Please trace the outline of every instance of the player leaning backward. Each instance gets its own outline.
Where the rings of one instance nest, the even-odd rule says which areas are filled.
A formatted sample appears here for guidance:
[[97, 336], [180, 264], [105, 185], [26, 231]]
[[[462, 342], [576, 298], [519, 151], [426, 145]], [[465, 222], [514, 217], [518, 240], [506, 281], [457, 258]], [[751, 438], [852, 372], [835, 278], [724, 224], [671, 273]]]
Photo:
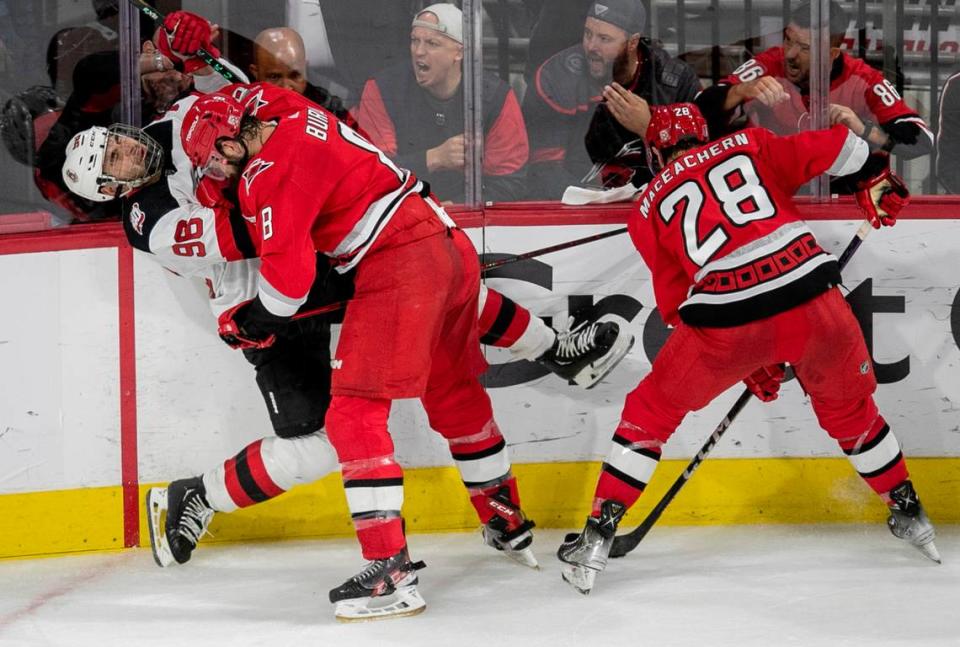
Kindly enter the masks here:
[[[299, 483], [316, 479], [331, 469], [330, 450], [320, 426], [329, 400], [329, 330], [327, 322], [285, 324], [260, 339], [247, 338], [248, 327], [237, 324], [237, 312], [246, 312], [260, 287], [259, 303], [276, 297], [271, 285], [257, 282], [257, 256], [264, 250], [263, 240], [273, 237], [273, 219], [241, 218], [209, 173], [197, 184], [191, 161], [212, 173], [224, 161], [214, 146], [219, 137], [235, 133], [245, 114], [267, 120], [296, 113], [309, 116], [303, 132], [317, 140], [332, 130], [360, 165], [377, 169], [386, 194], [374, 199], [356, 186], [351, 201], [371, 199], [369, 214], [379, 215], [384, 225], [403, 202], [418, 196], [416, 179], [398, 169], [360, 137], [302, 97], [260, 84], [227, 88], [227, 94], [245, 99], [242, 107], [226, 95], [202, 99], [195, 95], [178, 102], [166, 116], [141, 131], [123, 126], [87, 130], [71, 140], [63, 176], [73, 191], [96, 201], [124, 197], [124, 228], [132, 244], [180, 274], [205, 276], [212, 287], [214, 311], [221, 315], [221, 334], [257, 367], [258, 379], [278, 437], [257, 441], [201, 477], [181, 480], [149, 494], [152, 545], [159, 565], [186, 562], [215, 511], [229, 511], [271, 498]], [[592, 387], [624, 355], [632, 340], [627, 334], [619, 338], [615, 323], [587, 324], [560, 336], [500, 294], [481, 292], [481, 328], [486, 317], [485, 342], [509, 348], [518, 356], [534, 357], [562, 376]], [[450, 446], [483, 524], [486, 543], [529, 565], [536, 563], [529, 549], [532, 523], [523, 518], [502, 437], [482, 405], [477, 415], [488, 417], [476, 434], [451, 438]], [[400, 499], [393, 472], [400, 470], [383, 456], [352, 461], [348, 490], [358, 530], [375, 529], [362, 535], [387, 535], [396, 543]], [[382, 549], [365, 550], [377, 571], [336, 591], [344, 615], [363, 603], [344, 595], [391, 593], [399, 582], [383, 585], [391, 575], [408, 584], [416, 582], [404, 549], [381, 557]], [[171, 32], [158, 30], [157, 40], [172, 56], [209, 48], [209, 25], [201, 18], [180, 11], [166, 19]], [[380, 608], [382, 613], [416, 611], [423, 606], [411, 585], [410, 595], [402, 604]], [[241, 190], [247, 190], [272, 163], [260, 162], [239, 180]], [[434, 420], [454, 435], [470, 428], [469, 420]], [[465, 237], [456, 232], [457, 247], [466, 255]], [[236, 165], [226, 165], [217, 176], [231, 175]], [[280, 310], [287, 312], [292, 304], [280, 298]], [[191, 38], [178, 38], [179, 31], [189, 27]], [[160, 524], [163, 509], [168, 509], [163, 530]]]
[[838, 286], [841, 280], [836, 258], [824, 250], [801, 218], [791, 198], [801, 185], [822, 173], [859, 179], [857, 200], [875, 227], [891, 226], [910, 194], [890, 169], [885, 154], [871, 154], [866, 143], [843, 125], [781, 138], [764, 129], [751, 128], [708, 143], [706, 122], [692, 103], [654, 109], [645, 139], [661, 170], [647, 186], [627, 226], [634, 243], [652, 273], [656, 303], [666, 322], [675, 327], [645, 379], [628, 395], [595, 491], [592, 512], [582, 533], [570, 537], [558, 550], [564, 579], [582, 593], [589, 593], [597, 574], [605, 568], [618, 522], [643, 492], [658, 463], [663, 447], [688, 412], [700, 409], [742, 379], [762, 401], [776, 398], [783, 372], [779, 365], [788, 361], [808, 396], [821, 426], [834, 438], [865, 482], [889, 505], [889, 530], [938, 562], [933, 529], [911, 483], [900, 446], [873, 400], [877, 381], [861, 330]]

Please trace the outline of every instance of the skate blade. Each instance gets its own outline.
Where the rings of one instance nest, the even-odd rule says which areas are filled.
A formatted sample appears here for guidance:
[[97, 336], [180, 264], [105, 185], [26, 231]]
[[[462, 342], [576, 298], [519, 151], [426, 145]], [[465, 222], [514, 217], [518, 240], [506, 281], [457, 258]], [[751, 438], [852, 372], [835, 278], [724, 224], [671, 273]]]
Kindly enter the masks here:
[[924, 544], [915, 546], [924, 556], [937, 563], [942, 564], [941, 557], [933, 541]]
[[164, 568], [175, 562], [175, 560], [169, 547], [161, 520], [162, 512], [167, 509], [167, 488], [149, 488], [146, 497], [146, 505], [148, 513], [148, 524], [152, 554], [155, 562], [159, 567]]
[[616, 341], [609, 351], [603, 356], [589, 365], [571, 380], [576, 384], [586, 389], [591, 389], [607, 376], [623, 359], [633, 346], [635, 342], [634, 334], [626, 333], [621, 327], [621, 332], [618, 336]]
[[335, 616], [338, 621], [345, 623], [362, 622], [412, 616], [422, 613], [426, 609], [426, 604], [414, 585], [397, 588], [394, 593], [384, 596], [338, 601], [335, 605]]
[[566, 563], [562, 563], [561, 568], [561, 573], [562, 579], [580, 593], [584, 595], [589, 595], [593, 587], [597, 575], [597, 571], [580, 565]]
[[512, 560], [517, 563], [535, 570], [540, 570], [539, 564], [531, 549], [529, 547], [521, 550], [512, 550], [506, 549], [502, 551], [504, 553]]

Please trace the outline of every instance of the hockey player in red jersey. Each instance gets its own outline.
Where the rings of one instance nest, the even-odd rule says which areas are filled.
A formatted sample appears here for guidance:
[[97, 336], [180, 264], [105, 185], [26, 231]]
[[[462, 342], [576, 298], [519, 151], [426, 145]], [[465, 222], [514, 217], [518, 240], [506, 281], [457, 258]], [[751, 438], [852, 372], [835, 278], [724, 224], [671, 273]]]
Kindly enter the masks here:
[[[219, 184], [206, 177], [197, 186], [180, 138], [184, 115], [201, 95], [193, 94], [179, 101], [166, 115], [141, 130], [119, 125], [85, 131], [72, 140], [63, 178], [75, 193], [93, 201], [109, 200], [121, 192], [124, 230], [130, 243], [179, 275], [201, 277], [209, 284], [215, 317], [255, 296], [259, 259], [249, 231], [251, 225], [235, 212]], [[257, 440], [221, 464], [199, 476], [174, 481], [166, 488], [153, 488], [148, 492], [151, 538], [155, 561], [162, 566], [186, 562], [216, 512], [228, 512], [273, 498], [289, 488], [325, 476], [335, 463], [323, 429], [330, 382], [329, 321], [321, 316], [290, 323], [271, 346], [242, 348], [245, 357], [257, 369], [257, 380], [277, 436]], [[558, 333], [501, 294], [483, 288], [480, 303], [482, 343], [508, 348], [516, 359], [534, 359], [562, 377], [590, 388], [615, 366], [630, 346], [631, 335], [616, 336], [616, 327], [584, 320], [568, 332]], [[350, 297], [350, 277], [327, 272], [328, 261], [321, 260], [317, 269], [331, 279], [316, 281], [304, 311]], [[266, 116], [295, 109], [281, 99], [270, 108], [258, 84], [247, 96]], [[248, 86], [230, 86], [228, 92], [247, 92]]]
[[271, 88], [292, 105], [278, 118], [264, 122], [229, 96], [210, 96], [196, 103], [186, 117], [183, 146], [196, 167], [215, 176], [235, 178], [241, 211], [256, 222], [261, 265], [256, 299], [233, 310], [221, 329], [246, 344], [265, 345], [304, 302], [315, 277], [315, 253], [329, 255], [342, 273], [355, 268], [355, 293], [346, 310], [333, 365], [331, 401], [326, 420], [327, 433], [339, 457], [348, 503], [368, 567], [329, 594], [341, 620], [418, 613], [425, 605], [416, 588], [418, 563], [408, 556], [401, 515], [403, 472], [394, 458], [387, 422], [391, 400], [417, 397], [423, 402], [431, 425], [446, 438], [491, 546], [530, 566], [537, 565], [530, 549], [532, 523], [523, 516], [504, 441], [491, 413], [490, 401], [476, 377], [486, 367], [479, 349], [477, 321], [479, 266], [471, 243], [409, 172], [399, 168], [358, 134], [294, 93]]
[[605, 568], [618, 522], [642, 493], [657, 466], [663, 447], [688, 412], [698, 410], [742, 379], [761, 400], [775, 399], [783, 373], [779, 365], [788, 361], [810, 399], [820, 425], [835, 439], [863, 479], [889, 505], [891, 531], [938, 561], [933, 529], [913, 489], [899, 444], [873, 401], [876, 380], [861, 330], [837, 286], [841, 279], [836, 258], [821, 247], [791, 201], [798, 187], [820, 174], [855, 175], [862, 187], [857, 199], [875, 226], [891, 225], [910, 194], [886, 167], [886, 159], [870, 155], [866, 143], [844, 126], [779, 138], [765, 129], [749, 129], [708, 143], [706, 122], [692, 103], [655, 109], [645, 138], [662, 168], [645, 190], [628, 224], [631, 238], [651, 272], [657, 304], [664, 321], [675, 327], [644, 380], [629, 394], [596, 487], [591, 514], [583, 531], [558, 549], [564, 579], [582, 593], [590, 592], [596, 575]]

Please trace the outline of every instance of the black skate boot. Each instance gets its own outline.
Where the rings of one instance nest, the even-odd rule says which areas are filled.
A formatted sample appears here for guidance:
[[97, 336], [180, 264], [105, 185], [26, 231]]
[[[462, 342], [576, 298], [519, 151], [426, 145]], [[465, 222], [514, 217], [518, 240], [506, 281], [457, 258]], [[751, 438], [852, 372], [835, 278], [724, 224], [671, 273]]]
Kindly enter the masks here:
[[504, 485], [495, 494], [487, 495], [487, 502], [495, 515], [481, 528], [484, 542], [522, 565], [539, 570], [539, 565], [530, 547], [533, 540], [532, 529], [536, 526], [532, 520], [526, 519], [522, 511], [510, 498], [510, 489]]
[[394, 556], [369, 562], [364, 570], [329, 592], [329, 599], [335, 606], [335, 617], [342, 622], [349, 622], [415, 615], [425, 610], [425, 602], [417, 590], [418, 578], [416, 571], [425, 567], [424, 561], [411, 562], [406, 547]]
[[[539, 357], [535, 361], [570, 383], [579, 385], [588, 389], [593, 387], [620, 362], [633, 345], [634, 339], [632, 334], [621, 335], [619, 324], [611, 321], [591, 321], [587, 319], [575, 324], [570, 330], [557, 333], [557, 339], [552, 347]], [[571, 321], [576, 321], [576, 317], [571, 317]]]
[[569, 537], [558, 549], [557, 556], [563, 563], [561, 567], [562, 579], [586, 596], [592, 589], [596, 575], [605, 569], [618, 525], [626, 510], [626, 506], [615, 500], [607, 500], [602, 503], [599, 518], [589, 517], [582, 533]]
[[[201, 536], [205, 533], [215, 511], [210, 507], [205, 498], [205, 491], [201, 477], [172, 481], [167, 488], [149, 488], [146, 499], [149, 518], [151, 547], [155, 561], [161, 567], [169, 566], [175, 562], [181, 564], [188, 562]], [[161, 526], [162, 511], [166, 511], [165, 523]]]
[[922, 506], [910, 480], [906, 480], [889, 492], [891, 500], [890, 509], [890, 515], [887, 521], [888, 527], [893, 535], [909, 543], [918, 549], [927, 557], [937, 563], [941, 563], [940, 555], [934, 543], [935, 531]]

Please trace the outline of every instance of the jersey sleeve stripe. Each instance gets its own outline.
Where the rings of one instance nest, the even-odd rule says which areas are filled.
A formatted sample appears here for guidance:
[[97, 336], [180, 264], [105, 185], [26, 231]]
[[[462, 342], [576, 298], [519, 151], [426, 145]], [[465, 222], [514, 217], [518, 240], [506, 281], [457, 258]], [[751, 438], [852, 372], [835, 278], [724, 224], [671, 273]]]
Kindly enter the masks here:
[[848, 175], [857, 171], [861, 168], [866, 161], [869, 155], [869, 146], [865, 141], [848, 129], [846, 138], [843, 143], [839, 152], [832, 165], [827, 169], [826, 173], [835, 176], [841, 176]]
[[289, 317], [296, 313], [299, 308], [307, 299], [307, 294], [300, 298], [292, 298], [283, 294], [273, 286], [261, 275], [259, 281], [259, 287], [258, 294], [265, 308], [272, 314], [282, 317]]

